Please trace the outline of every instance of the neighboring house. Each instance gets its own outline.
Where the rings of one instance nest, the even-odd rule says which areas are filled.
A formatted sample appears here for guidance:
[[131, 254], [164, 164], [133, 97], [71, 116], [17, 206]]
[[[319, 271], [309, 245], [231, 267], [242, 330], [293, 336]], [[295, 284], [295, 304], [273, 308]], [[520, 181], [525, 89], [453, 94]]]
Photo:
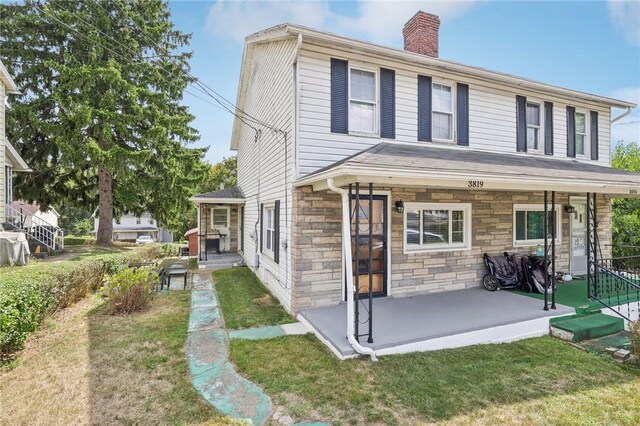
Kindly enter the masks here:
[[12, 210], [19, 213], [25, 217], [25, 221], [22, 225], [26, 228], [30, 228], [34, 226], [51, 226], [57, 228], [60, 215], [52, 206], [48, 211], [42, 211], [38, 203], [29, 203], [22, 201], [14, 201], [9, 204]]
[[[136, 240], [139, 236], [146, 235], [151, 236], [154, 241], [159, 242], [173, 242], [173, 234], [165, 228], [159, 225], [150, 213], [145, 213], [140, 216], [130, 213], [121, 215], [120, 219], [113, 219], [113, 241], [127, 241], [131, 242]], [[94, 233], [98, 231], [99, 221], [98, 216], [94, 212]]]
[[[610, 126], [620, 116], [612, 116], [612, 108], [631, 110], [636, 104], [572, 90], [438, 58], [439, 17], [419, 11], [404, 27], [405, 50], [394, 49], [290, 24], [279, 25], [246, 37], [237, 100], [237, 109], [264, 123], [235, 118], [231, 143], [238, 160], [238, 187], [199, 195], [191, 199], [198, 207], [200, 260], [219, 252], [236, 251], [286, 308], [305, 322], [340, 356], [366, 351], [354, 339], [355, 298], [377, 296], [376, 302], [359, 307], [362, 317], [369, 308], [388, 316], [373, 322], [379, 330], [408, 332], [405, 342], [375, 340], [385, 353], [461, 345], [453, 342], [425, 343], [425, 339], [402, 328], [402, 320], [413, 330], [443, 326], [414, 322], [398, 303], [409, 297], [427, 295], [422, 311], [430, 300], [443, 300], [445, 311], [475, 313], [460, 330], [470, 332], [489, 317], [502, 318], [501, 292], [491, 294], [487, 314], [463, 294], [487, 294], [449, 291], [480, 287], [485, 271], [482, 253], [531, 252], [544, 242], [544, 211], [548, 211], [549, 227], [556, 222], [556, 270], [587, 274], [587, 255], [611, 256], [611, 198], [636, 196], [640, 188], [640, 175], [610, 168]], [[526, 327], [502, 328], [503, 335], [464, 337], [464, 344], [511, 340], [548, 332], [548, 319], [539, 320], [537, 307]], [[311, 318], [323, 310], [327, 312], [324, 323]], [[543, 205], [546, 190], [549, 206]]]
[[0, 209], [0, 224], [7, 222], [7, 216], [11, 216], [10, 210], [6, 207], [13, 202], [13, 172], [30, 172], [31, 170], [16, 150], [7, 139], [5, 125], [5, 97], [10, 94], [16, 95], [20, 94], [15, 83], [2, 62], [0, 60], [0, 171], [0, 198], [3, 202], [3, 208]]

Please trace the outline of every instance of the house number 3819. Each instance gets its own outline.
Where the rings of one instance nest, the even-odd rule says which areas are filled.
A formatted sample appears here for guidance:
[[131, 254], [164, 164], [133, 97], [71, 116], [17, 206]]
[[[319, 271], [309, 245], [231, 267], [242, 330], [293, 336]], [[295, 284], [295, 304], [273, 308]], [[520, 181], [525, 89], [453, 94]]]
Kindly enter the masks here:
[[468, 187], [471, 188], [481, 188], [484, 186], [484, 182], [483, 181], [471, 180], [469, 181], [468, 182]]

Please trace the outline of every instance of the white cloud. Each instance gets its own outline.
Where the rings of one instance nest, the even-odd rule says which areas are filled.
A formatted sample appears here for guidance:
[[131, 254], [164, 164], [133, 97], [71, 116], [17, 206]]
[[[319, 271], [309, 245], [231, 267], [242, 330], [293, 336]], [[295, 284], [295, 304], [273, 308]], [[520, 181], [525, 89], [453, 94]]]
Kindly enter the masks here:
[[211, 35], [236, 41], [243, 41], [246, 36], [281, 23], [290, 22], [316, 28], [325, 28], [330, 13], [327, 1], [241, 1], [219, 0], [210, 8], [207, 18], [205, 29]]
[[[631, 113], [615, 123], [611, 127], [611, 138], [612, 148], [618, 141], [631, 142], [640, 142], [640, 107], [636, 107]], [[618, 99], [632, 102], [640, 106], [640, 87], [631, 87], [629, 88], [623, 88], [616, 90], [611, 93], [611, 97]], [[612, 112], [612, 119], [626, 111], [625, 110], [614, 109]]]
[[289, 1], [245, 1], [219, 0], [209, 10], [205, 29], [211, 35], [238, 41], [253, 33], [284, 22], [290, 22], [321, 30], [336, 32], [342, 34], [361, 37], [374, 42], [389, 44], [402, 38], [402, 27], [419, 9], [439, 16], [443, 22], [468, 11], [473, 5], [473, 0], [463, 1], [456, 0], [442, 1], [406, 1], [402, 0], [390, 1], [359, 1], [356, 8], [356, 16], [340, 15], [330, 10], [330, 1]]
[[627, 41], [634, 46], [640, 46], [640, 2], [637, 0], [626, 1], [620, 0], [608, 0], [608, 7], [609, 15], [615, 26], [619, 28], [624, 34]]

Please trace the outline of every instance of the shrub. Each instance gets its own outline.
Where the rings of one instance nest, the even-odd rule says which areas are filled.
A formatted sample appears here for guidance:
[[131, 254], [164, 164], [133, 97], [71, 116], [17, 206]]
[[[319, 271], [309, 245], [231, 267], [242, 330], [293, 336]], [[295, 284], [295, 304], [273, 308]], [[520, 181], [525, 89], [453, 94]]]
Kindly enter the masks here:
[[68, 235], [64, 237], [64, 242], [65, 246], [91, 245], [94, 245], [96, 241], [94, 237], [90, 235], [84, 236], [80, 236]]
[[127, 267], [107, 279], [104, 286], [104, 293], [107, 297], [109, 306], [112, 313], [132, 313], [146, 308], [153, 297], [158, 279], [157, 274], [150, 268], [139, 268], [135, 269]]
[[157, 258], [159, 251], [159, 245], [148, 245], [137, 249], [95, 256], [79, 261], [69, 261], [56, 264], [43, 263], [26, 268], [0, 268], [0, 353], [10, 352], [20, 349], [28, 334], [36, 330], [44, 316], [74, 303], [100, 287], [105, 276], [114, 275], [126, 268], [128, 263], [153, 259]]
[[636, 362], [640, 362], [640, 320], [631, 323], [630, 329], [630, 349], [636, 358]]

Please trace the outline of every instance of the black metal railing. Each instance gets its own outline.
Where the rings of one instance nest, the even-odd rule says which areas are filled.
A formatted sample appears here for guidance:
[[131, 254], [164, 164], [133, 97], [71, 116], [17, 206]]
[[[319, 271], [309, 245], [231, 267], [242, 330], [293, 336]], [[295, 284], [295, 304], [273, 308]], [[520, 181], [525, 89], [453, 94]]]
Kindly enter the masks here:
[[638, 313], [640, 310], [640, 267], [636, 266], [640, 263], [640, 256], [625, 256], [627, 257], [609, 258], [600, 259], [595, 267], [594, 281], [592, 280], [590, 291], [591, 298], [606, 307], [610, 309], [628, 321], [633, 321], [638, 319]]

